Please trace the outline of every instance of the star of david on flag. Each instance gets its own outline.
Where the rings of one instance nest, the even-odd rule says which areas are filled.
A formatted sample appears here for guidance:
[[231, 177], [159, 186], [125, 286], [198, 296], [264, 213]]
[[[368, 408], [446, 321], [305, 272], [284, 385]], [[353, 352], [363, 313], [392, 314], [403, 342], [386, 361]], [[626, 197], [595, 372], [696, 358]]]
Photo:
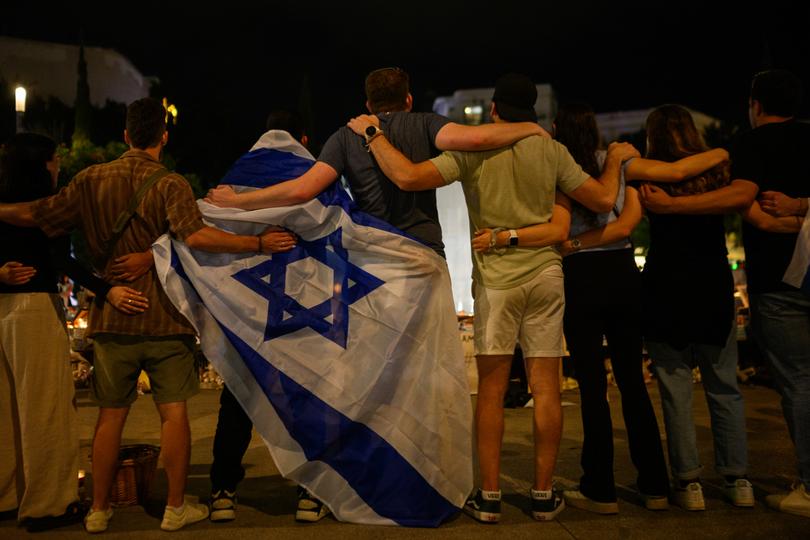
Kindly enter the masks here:
[[[435, 527], [459, 512], [472, 488], [471, 406], [447, 266], [438, 254], [384, 222], [359, 211], [337, 182], [312, 201], [295, 206], [248, 211], [215, 207], [199, 201], [206, 223], [237, 234], [257, 234], [272, 225], [288, 229], [300, 238], [294, 251], [270, 255], [240, 255], [197, 252], [165, 235], [153, 247], [157, 273], [168, 296], [199, 332], [202, 350], [253, 422], [282, 475], [307, 488], [333, 511], [338, 520], [360, 523]], [[270, 131], [232, 167], [221, 182], [251, 190], [299, 176], [313, 164], [312, 156], [286, 133]]]
[[[269, 260], [248, 269], [239, 271], [233, 276], [236, 280], [268, 300], [268, 310], [265, 340], [273, 339], [308, 327], [346, 349], [349, 319], [349, 306], [385, 283], [348, 261], [348, 255], [341, 243], [341, 228], [318, 240], [301, 242], [292, 252], [276, 254]], [[290, 265], [311, 258], [321, 263], [331, 270], [331, 296], [312, 307], [303, 306], [296, 297], [286, 293], [287, 272]]]

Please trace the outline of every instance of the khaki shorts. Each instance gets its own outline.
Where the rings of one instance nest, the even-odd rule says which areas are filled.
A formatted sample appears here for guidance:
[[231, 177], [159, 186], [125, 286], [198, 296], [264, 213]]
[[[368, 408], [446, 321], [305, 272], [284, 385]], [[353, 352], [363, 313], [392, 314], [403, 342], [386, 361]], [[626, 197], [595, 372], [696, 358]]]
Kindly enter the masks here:
[[520, 343], [524, 358], [559, 357], [563, 354], [563, 317], [565, 304], [563, 272], [559, 265], [553, 264], [544, 269], [528, 282], [509, 289], [492, 289], [476, 284], [474, 288], [474, 342], [476, 355], [514, 355], [516, 344]]
[[149, 375], [154, 402], [167, 403], [185, 401], [199, 392], [199, 379], [195, 368], [194, 353], [195, 337], [186, 335], [164, 336], [136, 336], [117, 334], [96, 334], [94, 338], [94, 363], [92, 383], [93, 395], [99, 406], [107, 408], [118, 408], [130, 406], [137, 399], [137, 380], [142, 369]]

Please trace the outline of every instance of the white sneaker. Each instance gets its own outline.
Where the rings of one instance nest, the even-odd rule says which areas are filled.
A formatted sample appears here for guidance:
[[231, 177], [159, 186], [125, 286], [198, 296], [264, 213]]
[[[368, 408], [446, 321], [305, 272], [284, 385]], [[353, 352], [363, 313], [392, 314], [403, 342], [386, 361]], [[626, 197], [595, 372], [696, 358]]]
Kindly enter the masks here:
[[753, 507], [755, 502], [752, 484], [747, 479], [739, 478], [732, 484], [726, 484], [724, 487], [724, 492], [726, 496], [733, 505], [739, 507]]
[[781, 512], [794, 514], [806, 517], [810, 517], [810, 495], [806, 490], [804, 485], [801, 483], [789, 493], [766, 496], [766, 503], [771, 507]]
[[165, 531], [173, 531], [178, 530], [187, 525], [206, 519], [209, 515], [209, 511], [206, 505], [188, 502], [184, 502], [183, 506], [179, 508], [166, 507], [161, 525], [161, 529]]
[[566, 505], [599, 514], [608, 515], [619, 513], [618, 503], [616, 501], [608, 502], [601, 502], [591, 499], [582, 493], [578, 490], [567, 490], [563, 491], [563, 495]]
[[674, 502], [684, 510], [693, 511], [700, 511], [705, 510], [705, 503], [702, 490], [702, 485], [696, 481], [689, 483], [685, 488], [676, 487], [673, 491]]
[[109, 508], [106, 510], [95, 510], [91, 509], [85, 517], [84, 522], [86, 531], [91, 534], [104, 532], [108, 528], [108, 524], [113, 514], [113, 510]]

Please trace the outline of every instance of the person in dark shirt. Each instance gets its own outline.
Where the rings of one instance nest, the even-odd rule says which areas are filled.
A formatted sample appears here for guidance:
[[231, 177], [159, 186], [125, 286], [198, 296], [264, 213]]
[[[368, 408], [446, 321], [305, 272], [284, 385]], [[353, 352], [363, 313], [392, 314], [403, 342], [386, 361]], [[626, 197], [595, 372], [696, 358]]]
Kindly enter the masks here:
[[746, 221], [743, 231], [748, 289], [755, 338], [772, 367], [777, 388], [781, 395], [784, 415], [797, 452], [800, 482], [788, 493], [769, 496], [765, 499], [769, 505], [781, 511], [810, 517], [810, 297], [782, 281], [794, 249], [801, 220], [788, 217], [777, 221], [760, 219], [763, 213], [755, 200], [759, 192], [761, 205], [773, 212], [774, 201], [783, 197], [806, 198], [810, 195], [810, 125], [796, 121], [803, 93], [801, 80], [786, 70], [772, 70], [757, 74], [753, 80], [749, 102], [749, 116], [753, 129], [739, 137], [732, 149], [731, 185], [703, 194], [672, 198], [658, 190], [649, 190], [641, 195], [647, 206], [660, 213], [715, 214], [734, 211], [742, 211]]
[[[106, 301], [126, 313], [143, 312], [148, 306], [147, 299], [136, 290], [122, 286], [113, 287], [94, 275], [70, 256], [68, 236], [50, 240], [38, 229], [22, 228], [0, 223], [0, 236], [4, 239], [0, 257], [0, 441], [0, 511], [17, 509], [18, 519], [27, 523], [29, 530], [40, 530], [77, 522], [83, 517], [83, 510], [77, 502], [78, 440], [72, 373], [69, 360], [69, 347], [62, 302], [57, 298], [57, 286], [62, 272], [96, 293], [97, 302]], [[4, 202], [25, 202], [53, 194], [59, 165], [55, 142], [41, 135], [23, 133], [13, 137], [5, 147], [0, 165], [0, 199]], [[54, 441], [61, 447], [59, 452], [52, 452]], [[49, 392], [46, 398], [40, 394], [45, 387]], [[132, 298], [132, 303], [124, 302], [125, 296]], [[21, 485], [15, 478], [24, 478]]]
[[[213, 445], [213, 460], [210, 471], [212, 489], [210, 501], [210, 519], [214, 522], [226, 522], [236, 519], [237, 486], [244, 479], [245, 473], [242, 461], [252, 438], [253, 422], [225, 383], [220, 398], [220, 407]], [[297, 114], [281, 109], [270, 112], [266, 121], [266, 132], [263, 137], [272, 135], [276, 138], [294, 140], [306, 148], [309, 140], [308, 136], [305, 132], [302, 120]], [[330, 513], [330, 509], [305, 488], [299, 485], [296, 520], [303, 522], [316, 522]]]
[[[609, 347], [612, 372], [619, 389], [631, 458], [638, 471], [637, 483], [639, 494], [647, 509], [662, 510], [668, 507], [669, 480], [658, 425], [642, 374], [642, 318], [641, 276], [634, 259], [630, 234], [643, 216], [637, 189], [626, 184], [630, 179], [674, 183], [682, 181], [728, 161], [726, 150], [714, 150], [681, 156], [675, 161], [659, 161], [641, 158], [630, 159], [622, 168], [619, 196], [610, 212], [594, 213], [578, 203], [573, 205], [570, 238], [560, 246], [565, 278], [565, 305], [564, 327], [567, 344], [574, 365], [581, 398], [583, 437], [581, 460], [583, 472], [578, 490], [564, 490], [565, 504], [605, 515], [618, 512], [613, 463], [614, 445], [604, 365], [603, 336]], [[599, 149], [600, 138], [593, 110], [586, 104], [566, 104], [559, 108], [553, 127], [555, 139], [564, 144], [577, 162], [593, 177], [597, 177], [604, 167], [606, 152]]]
[[438, 114], [411, 112], [413, 99], [409, 91], [409, 76], [403, 69], [391, 67], [372, 71], [366, 78], [365, 85], [368, 109], [375, 117], [378, 125], [363, 137], [356, 135], [347, 127], [340, 128], [327, 140], [315, 165], [298, 178], [258, 190], [236, 194], [229, 186], [221, 186], [209, 191], [207, 201], [219, 206], [252, 209], [291, 205], [309, 201], [343, 175], [360, 210], [385, 221], [405, 232], [444, 256], [441, 228], [439, 222], [434, 189], [414, 193], [403, 191], [384, 175], [367, 146], [369, 140], [384, 132], [393, 145], [415, 162], [421, 162], [437, 155], [444, 150], [487, 150], [502, 147], [532, 135], [549, 135], [535, 122], [524, 122], [470, 126], [457, 124]]
[[[752, 487], [746, 476], [748, 463], [744, 405], [736, 380], [737, 360], [736, 328], [734, 324], [734, 284], [727, 258], [723, 215], [670, 215], [648, 208], [651, 243], [642, 275], [645, 342], [661, 391], [670, 463], [675, 483], [673, 492], [675, 503], [687, 510], [704, 510], [705, 504], [699, 477], [702, 469], [697, 448], [692, 413], [692, 367], [700, 367], [712, 423], [716, 471], [725, 478], [724, 493], [733, 505], [747, 507], [755, 505]], [[668, 161], [707, 150], [689, 112], [681, 106], [665, 105], [654, 110], [647, 119], [648, 157]], [[728, 164], [723, 164], [684, 182], [662, 186], [675, 200], [711, 192], [729, 183]], [[641, 192], [651, 189], [645, 185]]]

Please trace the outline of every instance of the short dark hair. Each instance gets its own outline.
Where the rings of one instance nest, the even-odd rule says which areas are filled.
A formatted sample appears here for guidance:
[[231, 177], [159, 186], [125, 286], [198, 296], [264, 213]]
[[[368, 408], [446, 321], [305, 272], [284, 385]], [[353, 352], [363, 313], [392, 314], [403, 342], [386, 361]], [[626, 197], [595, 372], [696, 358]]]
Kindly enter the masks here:
[[400, 111], [405, 109], [407, 105], [407, 97], [409, 93], [409, 75], [399, 67], [389, 67], [375, 70], [368, 74], [365, 80], [365, 91], [369, 107], [372, 113]]
[[300, 142], [305, 134], [304, 125], [302, 119], [297, 113], [288, 110], [278, 109], [270, 112], [266, 121], [266, 130], [274, 130], [272, 129], [287, 131], [293, 137]]
[[166, 110], [161, 102], [153, 98], [142, 98], [130, 104], [127, 109], [126, 128], [131, 145], [138, 149], [145, 149], [157, 146], [166, 129]]
[[51, 195], [53, 191], [52, 177], [45, 164], [53, 158], [56, 151], [56, 143], [48, 137], [33, 133], [20, 133], [13, 136], [3, 148], [0, 160], [0, 200], [10, 203], [31, 201]]
[[797, 115], [801, 107], [803, 90], [801, 80], [790, 71], [782, 69], [776, 69], [761, 72], [754, 76], [751, 91], [751, 99], [759, 102], [765, 114], [783, 117], [792, 117]]

